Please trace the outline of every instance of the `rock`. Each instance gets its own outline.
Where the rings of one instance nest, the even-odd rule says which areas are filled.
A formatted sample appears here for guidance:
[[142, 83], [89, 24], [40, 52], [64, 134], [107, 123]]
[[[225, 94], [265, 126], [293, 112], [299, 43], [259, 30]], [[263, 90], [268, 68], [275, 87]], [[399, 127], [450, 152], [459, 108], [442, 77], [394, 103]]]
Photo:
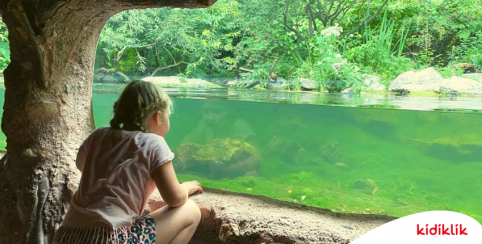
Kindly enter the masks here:
[[274, 83], [270, 82], [269, 84], [268, 82], [268, 90], [288, 90], [289, 85], [285, 83], [286, 84]]
[[234, 87], [236, 85], [236, 81], [227, 81], [229, 82], [225, 83], [225, 86], [230, 87]]
[[360, 179], [355, 181], [354, 180], [353, 188], [361, 190], [367, 193], [373, 193], [373, 192], [377, 187], [376, 183], [373, 180], [369, 179]]
[[244, 88], [249, 89], [254, 87], [259, 84], [259, 81], [247, 80], [243, 80], [241, 81], [243, 84]]
[[474, 73], [470, 74], [463, 74], [462, 77], [465, 78], [472, 79], [477, 81], [482, 82], [482, 73]]
[[320, 148], [321, 155], [324, 160], [330, 162], [330, 163], [334, 163], [338, 161], [342, 158], [343, 158], [343, 154], [340, 148], [339, 147], [338, 142], [334, 139], [329, 139], [325, 141], [325, 142]]
[[277, 77], [276, 83], [281, 85], [286, 84], [288, 84], [288, 81], [285, 79], [281, 77], [279, 77], [278, 79]]
[[366, 86], [365, 90], [372, 91], [383, 91], [386, 89], [384, 85], [380, 82], [382, 82], [382, 78], [377, 76], [365, 74], [361, 77], [364, 79], [364, 83]]
[[448, 79], [446, 79], [440, 84], [438, 89], [434, 91], [438, 92], [449, 91], [452, 93], [482, 93], [482, 83], [471, 79], [455, 76], [452, 77]]
[[456, 90], [452, 89], [449, 87], [447, 87], [443, 85], [440, 86], [438, 91], [434, 91], [440, 94], [447, 94], [456, 95], [459, 93]]
[[[458, 68], [463, 70], [465, 74], [472, 73], [478, 73], [480, 72], [473, 64], [469, 63], [460, 63], [456, 65]], [[453, 67], [455, 68], [454, 65]]]
[[121, 83], [123, 82], [122, 79], [119, 79], [112, 75], [105, 75], [102, 81], [102, 83]]
[[390, 83], [389, 90], [395, 91], [406, 90], [411, 92], [416, 91], [438, 91], [441, 83], [445, 80], [434, 68], [429, 68], [421, 71], [409, 71], [404, 73], [399, 76], [393, 81]]
[[300, 79], [301, 87], [305, 90], [313, 90], [315, 89], [317, 85], [316, 81], [308, 79], [302, 78]]
[[289, 141], [283, 137], [274, 136], [268, 143], [264, 148], [263, 155], [268, 158], [275, 158], [281, 161], [288, 163], [303, 164], [307, 163], [310, 159], [308, 155], [309, 155], [303, 147], [297, 143]]
[[175, 76], [155, 76], [153, 77], [146, 77], [141, 80], [146, 81], [148, 81], [155, 84], [163, 86], [195, 86], [216, 87], [222, 87], [218, 85], [202, 79], [198, 79], [182, 78]]
[[125, 82], [125, 78], [121, 76], [117, 75], [113, 75], [104, 73], [103, 72], [99, 72], [94, 75], [94, 83], [123, 83]]
[[259, 166], [259, 158], [255, 148], [249, 144], [240, 140], [234, 139], [215, 139], [203, 145], [189, 143], [180, 145], [175, 152], [177, 158], [176, 165], [178, 168], [175, 169], [183, 173], [190, 173], [211, 178], [233, 178], [245, 175], [249, 172], [250, 176], [255, 173], [250, 171], [257, 171]]
[[348, 88], [346, 89], [341, 91], [340, 93], [345, 94], [354, 94], [355, 92], [352, 88]]
[[[373, 229], [395, 219], [388, 216], [366, 215], [359, 215], [336, 213], [322, 209], [304, 206], [297, 204], [275, 200], [260, 196], [251, 196], [209, 189], [204, 189], [204, 193], [190, 197], [201, 208], [201, 221], [190, 243], [195, 244], [214, 243], [212, 244], [229, 243], [326, 243], [336, 244], [349, 243]], [[148, 202], [149, 211], [154, 211], [166, 205], [156, 190], [151, 196]]]

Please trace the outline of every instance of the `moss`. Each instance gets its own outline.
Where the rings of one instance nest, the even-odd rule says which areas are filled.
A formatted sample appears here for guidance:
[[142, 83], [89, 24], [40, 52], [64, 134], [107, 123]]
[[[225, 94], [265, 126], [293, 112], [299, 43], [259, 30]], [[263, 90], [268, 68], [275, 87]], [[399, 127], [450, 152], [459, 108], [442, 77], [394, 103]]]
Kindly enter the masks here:
[[[246, 142], [240, 140], [227, 138], [229, 139], [217, 139], [210, 141], [204, 145], [201, 145], [190, 143], [180, 145], [175, 152], [177, 156], [177, 164], [181, 172], [194, 172], [207, 175], [208, 177], [219, 176], [238, 176], [257, 169], [259, 162], [259, 158], [256, 149], [251, 145]], [[238, 163], [238, 167], [229, 170], [227, 167]]]

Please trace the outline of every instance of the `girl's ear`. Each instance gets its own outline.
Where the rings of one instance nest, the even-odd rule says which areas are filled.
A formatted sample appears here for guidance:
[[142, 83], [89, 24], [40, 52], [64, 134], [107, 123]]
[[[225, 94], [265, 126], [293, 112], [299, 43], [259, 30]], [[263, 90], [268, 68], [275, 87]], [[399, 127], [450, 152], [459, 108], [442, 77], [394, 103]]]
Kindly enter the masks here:
[[158, 112], [155, 112], [153, 116], [155, 117], [155, 122], [158, 126], [159, 125], [162, 123], [162, 112], [160, 111], [156, 111]]

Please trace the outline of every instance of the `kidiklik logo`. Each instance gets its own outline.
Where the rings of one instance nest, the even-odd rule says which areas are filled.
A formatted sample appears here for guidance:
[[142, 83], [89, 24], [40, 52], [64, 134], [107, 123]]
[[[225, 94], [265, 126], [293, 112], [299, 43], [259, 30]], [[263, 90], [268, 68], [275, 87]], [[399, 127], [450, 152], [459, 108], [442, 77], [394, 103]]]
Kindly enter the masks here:
[[[428, 211], [407, 216], [387, 222], [350, 242], [350, 244], [441, 244], [482, 244], [482, 217], [479, 221], [468, 215], [451, 211]], [[481, 218], [482, 215], [474, 215]]]
[[466, 228], [463, 228], [462, 224], [451, 224], [446, 226], [445, 224], [436, 224], [431, 228], [430, 229], [428, 224], [421, 228], [419, 224], [417, 224], [417, 235], [468, 235], [467, 230]]

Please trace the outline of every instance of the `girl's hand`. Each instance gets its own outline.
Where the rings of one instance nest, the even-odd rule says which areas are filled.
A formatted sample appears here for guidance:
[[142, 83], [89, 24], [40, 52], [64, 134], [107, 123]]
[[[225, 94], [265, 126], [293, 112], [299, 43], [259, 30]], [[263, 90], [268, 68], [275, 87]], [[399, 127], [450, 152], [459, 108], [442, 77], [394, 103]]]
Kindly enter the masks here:
[[187, 181], [189, 182], [185, 182], [181, 184], [188, 190], [188, 194], [189, 196], [196, 193], [202, 193], [203, 191], [203, 190], [199, 182], [197, 181]]

